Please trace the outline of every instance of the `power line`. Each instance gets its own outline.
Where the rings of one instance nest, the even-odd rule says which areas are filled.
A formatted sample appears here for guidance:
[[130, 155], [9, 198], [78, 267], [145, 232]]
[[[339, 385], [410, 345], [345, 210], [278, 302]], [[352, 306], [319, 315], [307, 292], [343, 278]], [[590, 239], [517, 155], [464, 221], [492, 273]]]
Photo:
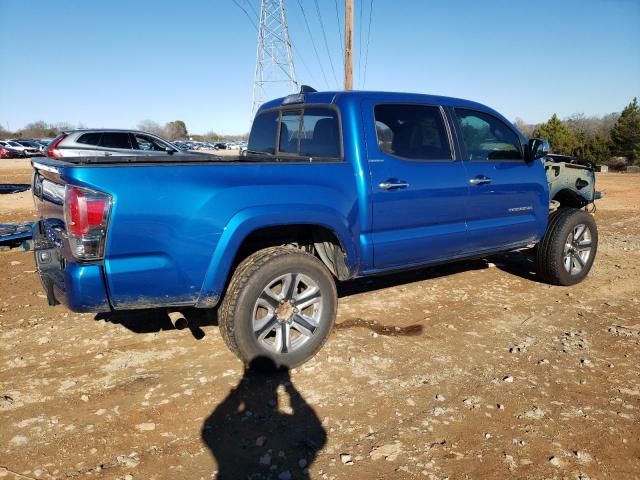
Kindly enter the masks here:
[[329, 60], [331, 69], [337, 86], [338, 86], [338, 82], [334, 67], [333, 65], [332, 58], [330, 51], [324, 26], [319, 7], [318, 0], [315, 0], [316, 9], [320, 24], [325, 46]]
[[241, 5], [239, 4], [237, 0], [232, 0], [235, 5], [242, 10], [252, 24], [257, 31], [258, 29], [258, 27], [255, 21], [250, 15], [248, 11]]
[[362, 86], [363, 90], [366, 82], [367, 69], [369, 50], [370, 40], [371, 26], [372, 20], [373, 4], [373, 0], [370, 0], [369, 17], [367, 33], [367, 40], [365, 54], [365, 60], [364, 73]]
[[254, 14], [257, 20], [258, 18], [259, 20], [259, 14], [256, 8], [251, 0], [245, 0], [245, 2], [250, 8]]
[[330, 88], [322, 64], [311, 30], [308, 21], [306, 14], [300, 0], [296, 0], [302, 12], [304, 20], [316, 57], [318, 61], [318, 66], [320, 67], [323, 78], [328, 90]]

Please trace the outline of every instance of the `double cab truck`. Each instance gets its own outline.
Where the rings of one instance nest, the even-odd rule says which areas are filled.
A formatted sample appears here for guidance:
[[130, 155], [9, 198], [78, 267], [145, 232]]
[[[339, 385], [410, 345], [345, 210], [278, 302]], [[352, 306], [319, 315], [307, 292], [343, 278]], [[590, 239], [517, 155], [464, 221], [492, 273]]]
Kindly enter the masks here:
[[233, 159], [211, 156], [61, 157], [51, 147], [48, 159], [34, 160], [33, 193], [40, 219], [33, 230], [37, 270], [51, 306], [60, 303], [77, 312], [102, 312], [148, 308], [217, 308], [219, 327], [226, 344], [244, 363], [265, 355], [279, 366], [295, 367], [312, 357], [328, 338], [337, 313], [336, 282], [526, 248], [534, 255], [538, 278], [555, 285], [573, 285], [584, 279], [593, 264], [599, 239], [591, 208], [597, 196], [593, 166], [572, 159], [550, 157], [547, 141], [526, 138], [503, 116], [482, 104], [459, 99], [416, 94], [377, 92], [318, 92], [306, 86], [299, 93], [263, 104], [254, 119], [246, 153]]

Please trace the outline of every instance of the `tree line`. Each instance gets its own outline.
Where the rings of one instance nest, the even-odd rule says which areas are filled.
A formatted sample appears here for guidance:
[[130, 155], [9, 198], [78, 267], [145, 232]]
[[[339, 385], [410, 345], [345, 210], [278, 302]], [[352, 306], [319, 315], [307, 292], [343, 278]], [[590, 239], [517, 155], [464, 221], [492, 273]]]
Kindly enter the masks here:
[[559, 154], [570, 155], [589, 160], [595, 163], [608, 165], [614, 169], [623, 169], [631, 165], [640, 165], [640, 108], [636, 97], [619, 113], [613, 113], [602, 116], [586, 116], [582, 114], [576, 114], [562, 120], [555, 114], [545, 123], [534, 125], [528, 124], [518, 117], [514, 123], [526, 136], [544, 138], [550, 142], [552, 151]]

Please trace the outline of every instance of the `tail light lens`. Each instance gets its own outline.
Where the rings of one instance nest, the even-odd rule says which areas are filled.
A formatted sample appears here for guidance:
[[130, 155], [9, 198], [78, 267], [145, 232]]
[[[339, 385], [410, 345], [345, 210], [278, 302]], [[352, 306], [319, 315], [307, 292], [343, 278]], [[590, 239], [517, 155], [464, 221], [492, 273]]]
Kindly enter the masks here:
[[99, 260], [104, 258], [105, 241], [112, 202], [111, 195], [84, 188], [66, 185], [64, 206], [66, 229], [72, 254], [79, 260]]
[[51, 158], [60, 158], [63, 156], [57, 148], [58, 144], [68, 135], [62, 134], [57, 138], [55, 139], [48, 145], [47, 152], [47, 156]]

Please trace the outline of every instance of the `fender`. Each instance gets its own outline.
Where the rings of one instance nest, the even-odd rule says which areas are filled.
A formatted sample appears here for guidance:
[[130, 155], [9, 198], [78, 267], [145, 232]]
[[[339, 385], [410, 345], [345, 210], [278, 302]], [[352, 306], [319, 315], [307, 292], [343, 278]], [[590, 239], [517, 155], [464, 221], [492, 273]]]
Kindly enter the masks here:
[[334, 232], [345, 251], [347, 256], [347, 266], [351, 276], [356, 276], [359, 263], [359, 255], [350, 233], [348, 220], [336, 210], [325, 206], [315, 205], [311, 208], [305, 204], [288, 204], [254, 207], [242, 210], [234, 215], [226, 225], [221, 235], [209, 264], [196, 306], [200, 308], [206, 308], [215, 306], [222, 296], [233, 261], [243, 241], [253, 232], [262, 228], [301, 224], [315, 225], [323, 227]]

